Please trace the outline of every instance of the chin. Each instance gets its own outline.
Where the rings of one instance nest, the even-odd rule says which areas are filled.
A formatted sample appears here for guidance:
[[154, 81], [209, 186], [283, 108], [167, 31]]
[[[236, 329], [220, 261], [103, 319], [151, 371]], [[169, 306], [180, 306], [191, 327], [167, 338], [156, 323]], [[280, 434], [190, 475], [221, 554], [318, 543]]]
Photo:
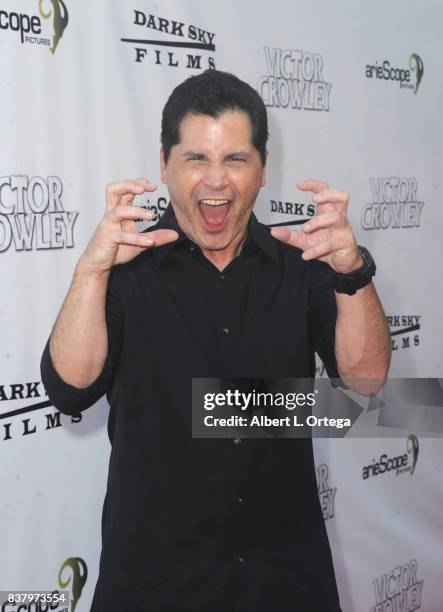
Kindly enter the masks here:
[[224, 239], [211, 238], [204, 240], [202, 240], [201, 244], [203, 249], [208, 250], [220, 251], [225, 249], [229, 247], [231, 241]]

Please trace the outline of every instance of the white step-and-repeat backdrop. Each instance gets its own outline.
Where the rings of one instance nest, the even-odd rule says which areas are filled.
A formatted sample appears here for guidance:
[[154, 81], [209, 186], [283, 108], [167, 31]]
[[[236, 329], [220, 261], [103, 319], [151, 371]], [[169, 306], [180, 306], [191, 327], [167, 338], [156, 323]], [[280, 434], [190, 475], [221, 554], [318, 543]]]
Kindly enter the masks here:
[[[443, 6], [440, 2], [331, 0], [212, 2], [201, 1], [3, 0], [0, 5], [0, 266], [1, 273], [0, 328], [0, 526], [1, 532], [0, 589], [69, 589], [79, 612], [88, 611], [98, 570], [101, 510], [105, 489], [109, 448], [106, 429], [107, 407], [105, 399], [75, 419], [60, 414], [50, 405], [39, 377], [40, 354], [70, 282], [74, 265], [103, 212], [105, 184], [120, 178], [146, 176], [161, 186], [138, 201], [162, 214], [169, 196], [159, 179], [159, 140], [161, 109], [173, 87], [186, 77], [212, 66], [235, 73], [258, 89], [268, 108], [270, 124], [269, 180], [256, 205], [257, 216], [266, 223], [299, 223], [315, 213], [308, 196], [296, 190], [296, 181], [316, 176], [351, 193], [350, 217], [359, 242], [369, 247], [379, 265], [375, 281], [391, 326], [393, 354], [391, 377], [439, 377], [442, 371], [442, 325], [439, 305], [443, 298], [441, 263], [442, 206]], [[315, 441], [319, 493], [330, 538], [344, 612], [441, 612], [443, 608], [443, 441], [421, 436], [412, 430], [394, 438], [385, 429], [374, 439]], [[392, 469], [404, 455], [408, 469]]]

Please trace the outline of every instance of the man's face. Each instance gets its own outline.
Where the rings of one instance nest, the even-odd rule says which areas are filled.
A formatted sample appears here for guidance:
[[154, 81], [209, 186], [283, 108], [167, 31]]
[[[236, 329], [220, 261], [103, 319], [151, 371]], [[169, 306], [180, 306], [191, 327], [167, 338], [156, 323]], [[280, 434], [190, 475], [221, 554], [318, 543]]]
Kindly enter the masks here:
[[167, 184], [173, 207], [179, 224], [183, 231], [203, 249], [220, 251], [228, 248], [243, 236], [259, 190], [265, 183], [265, 170], [257, 150], [252, 144], [251, 135], [251, 125], [248, 115], [240, 111], [227, 111], [217, 118], [204, 115], [187, 114], [180, 124], [180, 142], [172, 147], [166, 165], [161, 151], [162, 182]]

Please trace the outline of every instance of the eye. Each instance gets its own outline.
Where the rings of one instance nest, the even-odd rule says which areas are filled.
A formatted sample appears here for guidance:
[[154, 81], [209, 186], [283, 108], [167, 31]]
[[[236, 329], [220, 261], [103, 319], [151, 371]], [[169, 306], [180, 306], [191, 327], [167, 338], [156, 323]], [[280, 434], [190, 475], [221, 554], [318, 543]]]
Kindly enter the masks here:
[[228, 161], [235, 162], [244, 162], [247, 160], [244, 157], [240, 156], [233, 156], [229, 158], [228, 157]]
[[194, 154], [186, 157], [187, 161], [199, 161], [203, 160], [203, 155], [199, 154]]

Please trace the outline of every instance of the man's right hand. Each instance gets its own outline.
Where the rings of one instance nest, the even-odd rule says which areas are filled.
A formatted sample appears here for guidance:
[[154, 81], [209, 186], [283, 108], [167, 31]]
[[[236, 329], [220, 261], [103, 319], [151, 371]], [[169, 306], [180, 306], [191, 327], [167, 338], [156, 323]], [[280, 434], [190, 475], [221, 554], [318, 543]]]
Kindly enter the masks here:
[[148, 233], [140, 233], [135, 222], [138, 219], [152, 220], [155, 215], [153, 212], [140, 207], [133, 206], [134, 197], [147, 191], [152, 192], [157, 189], [156, 185], [146, 179], [141, 178], [134, 180], [127, 180], [108, 184], [106, 192], [106, 211], [79, 261], [79, 267], [85, 272], [96, 274], [101, 274], [109, 272], [112, 266], [129, 261], [147, 249], [176, 240], [179, 236], [174, 230], [164, 229], [155, 230]]

